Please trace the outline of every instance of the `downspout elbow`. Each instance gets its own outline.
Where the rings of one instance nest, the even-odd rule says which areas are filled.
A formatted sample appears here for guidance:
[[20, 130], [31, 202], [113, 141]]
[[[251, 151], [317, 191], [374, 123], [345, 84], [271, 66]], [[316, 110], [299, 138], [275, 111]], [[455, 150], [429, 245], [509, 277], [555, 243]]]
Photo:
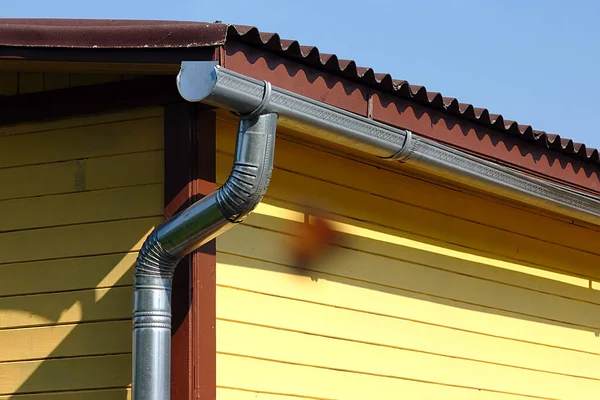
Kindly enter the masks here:
[[139, 253], [136, 263], [134, 277], [133, 343], [133, 400], [168, 400], [170, 396], [171, 291], [173, 274], [178, 263], [183, 257], [242, 221], [260, 202], [268, 187], [273, 169], [274, 150], [277, 113], [240, 118], [233, 168], [226, 182], [214, 192], [193, 204], [156, 228], [148, 237]]

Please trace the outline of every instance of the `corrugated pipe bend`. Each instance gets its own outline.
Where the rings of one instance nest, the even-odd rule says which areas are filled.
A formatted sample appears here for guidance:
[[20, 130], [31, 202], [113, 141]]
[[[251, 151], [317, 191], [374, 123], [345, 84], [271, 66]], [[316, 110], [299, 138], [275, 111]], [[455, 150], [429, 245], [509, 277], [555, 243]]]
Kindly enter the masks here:
[[[243, 220], [260, 202], [267, 189], [272, 174], [277, 114], [271, 113], [260, 115], [253, 114], [240, 118], [233, 168], [229, 177], [223, 186], [157, 227], [149, 236], [143, 245], [136, 262], [134, 278], [133, 343], [133, 400], [168, 400], [170, 396], [171, 287], [174, 271], [180, 259]], [[267, 102], [269, 84], [265, 84], [265, 97]]]

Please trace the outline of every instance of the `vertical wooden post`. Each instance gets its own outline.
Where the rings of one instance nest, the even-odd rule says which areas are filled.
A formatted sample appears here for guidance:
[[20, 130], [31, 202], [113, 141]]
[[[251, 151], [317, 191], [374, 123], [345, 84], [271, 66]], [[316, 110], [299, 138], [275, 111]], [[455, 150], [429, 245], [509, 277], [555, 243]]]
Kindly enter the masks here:
[[[216, 396], [216, 337], [215, 333], [216, 261], [216, 248], [214, 240], [183, 259], [178, 266], [174, 277], [172, 298], [173, 328], [172, 332], [171, 395], [172, 400], [186, 400], [197, 399], [214, 400]], [[216, 189], [216, 126], [215, 113], [199, 105], [185, 102], [165, 106], [165, 147], [164, 151], [165, 171], [165, 218], [169, 218], [173, 215]]]

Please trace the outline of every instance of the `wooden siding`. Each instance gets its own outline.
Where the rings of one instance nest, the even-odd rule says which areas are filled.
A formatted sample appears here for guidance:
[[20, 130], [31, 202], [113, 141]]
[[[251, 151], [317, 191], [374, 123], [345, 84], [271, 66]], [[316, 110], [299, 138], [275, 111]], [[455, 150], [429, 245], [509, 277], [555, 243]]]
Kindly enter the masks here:
[[[600, 232], [484, 196], [478, 196], [322, 151], [288, 138], [277, 137], [275, 170], [266, 198], [245, 223], [217, 238], [217, 379], [219, 399], [284, 398], [339, 399], [509, 399], [531, 398], [592, 400], [600, 397], [600, 269]], [[316, 204], [330, 212], [335, 228], [343, 235], [340, 243], [325, 259], [307, 269], [295, 268], [286, 249], [292, 234], [305, 219], [302, 206]], [[217, 181], [222, 184], [230, 171], [236, 126], [221, 120], [218, 124]]]
[[0, 346], [0, 399], [30, 400], [41, 399], [125, 400], [130, 398], [131, 358], [132, 268], [138, 251], [146, 236], [163, 219], [163, 115], [162, 107], [110, 114], [66, 119], [53, 122], [0, 127], [0, 342], [8, 345]]
[[71, 87], [89, 85], [130, 79], [131, 75], [100, 73], [33, 72], [0, 71], [0, 96], [8, 96], [38, 92], [57, 89], [62, 89]]

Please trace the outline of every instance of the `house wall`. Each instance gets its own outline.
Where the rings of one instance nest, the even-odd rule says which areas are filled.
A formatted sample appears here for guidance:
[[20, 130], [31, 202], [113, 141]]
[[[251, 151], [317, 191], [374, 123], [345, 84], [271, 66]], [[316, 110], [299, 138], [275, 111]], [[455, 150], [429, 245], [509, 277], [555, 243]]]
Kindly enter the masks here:
[[51, 122], [0, 127], [0, 344], [0, 399], [28, 400], [43, 399], [123, 400], [129, 397], [131, 378], [131, 345], [132, 269], [137, 253], [147, 234], [163, 219], [163, 114], [162, 107], [125, 112], [67, 119]]
[[[278, 136], [274, 175], [265, 200], [245, 223], [217, 238], [217, 382], [219, 399], [440, 399], [516, 399], [520, 398], [595, 399], [600, 396], [600, 330], [599, 254], [600, 232], [555, 217], [352, 160]], [[305, 219], [303, 205], [318, 205], [329, 212], [341, 239], [328, 256], [305, 269], [296, 268], [287, 249], [292, 237]], [[223, 184], [231, 167], [236, 126], [219, 120], [217, 180]]]
[[79, 86], [97, 84], [131, 79], [132, 75], [102, 73], [79, 73], [57, 72], [36, 72], [0, 71], [0, 96], [8, 96], [38, 92]]

